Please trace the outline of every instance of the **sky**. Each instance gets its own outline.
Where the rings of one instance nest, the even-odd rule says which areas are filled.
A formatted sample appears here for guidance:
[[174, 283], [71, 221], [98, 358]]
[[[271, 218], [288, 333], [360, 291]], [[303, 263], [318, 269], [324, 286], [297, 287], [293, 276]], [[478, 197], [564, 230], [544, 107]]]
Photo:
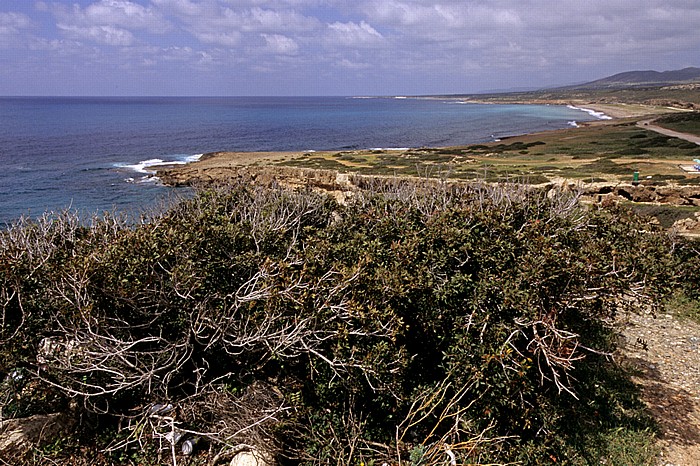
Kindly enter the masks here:
[[700, 0], [175, 0], [0, 0], [0, 95], [166, 95], [181, 96], [412, 95], [466, 93], [581, 83], [630, 70], [668, 70], [700, 65]]

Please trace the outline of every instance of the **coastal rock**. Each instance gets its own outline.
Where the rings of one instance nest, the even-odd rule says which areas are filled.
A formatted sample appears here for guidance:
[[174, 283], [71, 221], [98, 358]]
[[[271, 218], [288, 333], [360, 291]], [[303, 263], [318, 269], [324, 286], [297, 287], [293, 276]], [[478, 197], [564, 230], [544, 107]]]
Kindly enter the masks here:
[[54, 441], [56, 437], [73, 428], [76, 422], [74, 418], [68, 414], [62, 413], [55, 413], [46, 415], [36, 415], [25, 418], [5, 420], [0, 422], [0, 457], [6, 460], [19, 458], [32, 448], [41, 447]]
[[606, 199], [613, 198], [619, 200], [625, 200], [642, 203], [651, 203], [673, 205], [677, 206], [692, 205], [700, 206], [700, 187], [694, 186], [650, 186], [640, 185], [636, 186], [628, 184], [617, 185], [613, 185], [609, 183], [594, 183], [583, 186], [583, 195], [587, 198], [599, 203]]
[[657, 201], [659, 197], [654, 189], [650, 189], [644, 186], [633, 186], [629, 191], [631, 196], [631, 200], [635, 202], [653, 202]]
[[[249, 158], [258, 163], [256, 157], [267, 157], [260, 159], [260, 163], [277, 163], [271, 157], [283, 157], [283, 155], [258, 154], [218, 153], [191, 164], [164, 168], [157, 173], [164, 184], [174, 186], [199, 186], [235, 182], [248, 182], [263, 186], [280, 186], [293, 189], [310, 189], [331, 194], [341, 203], [346, 203], [359, 191], [376, 188], [390, 178], [382, 175], [370, 175], [355, 173], [342, 173], [334, 169], [307, 168], [273, 165], [251, 165]], [[673, 184], [661, 185], [643, 182], [639, 184], [623, 183], [609, 181], [587, 183], [561, 178], [542, 185], [533, 185], [533, 189], [542, 189], [551, 196], [562, 190], [573, 190], [581, 193], [585, 199], [599, 203], [625, 200], [642, 203], [653, 203], [683, 206], [700, 206], [700, 186], [680, 186]]]
[[677, 221], [673, 224], [673, 229], [681, 233], [700, 233], [700, 212], [694, 215], [694, 217], [682, 219]]

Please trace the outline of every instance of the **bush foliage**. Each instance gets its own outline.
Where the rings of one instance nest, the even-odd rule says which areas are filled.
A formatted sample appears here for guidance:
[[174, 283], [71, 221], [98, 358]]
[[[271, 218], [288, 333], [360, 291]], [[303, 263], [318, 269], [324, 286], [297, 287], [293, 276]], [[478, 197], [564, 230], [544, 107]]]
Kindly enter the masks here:
[[572, 192], [549, 196], [520, 187], [431, 185], [388, 180], [342, 205], [322, 195], [240, 185], [205, 191], [135, 225], [111, 215], [85, 224], [70, 213], [18, 222], [0, 235], [2, 415], [8, 417], [72, 408], [91, 420], [80, 435], [92, 436], [94, 447], [116, 454], [134, 446], [162, 444], [175, 432], [203, 438], [213, 455], [253, 446], [284, 464], [443, 464], [447, 463], [597, 464], [607, 455], [605, 438], [622, 429], [635, 439], [650, 428], [629, 381], [609, 356], [615, 346], [614, 316], [621, 309], [653, 309], [672, 286], [673, 244], [665, 234], [652, 232], [627, 212], [583, 208]]

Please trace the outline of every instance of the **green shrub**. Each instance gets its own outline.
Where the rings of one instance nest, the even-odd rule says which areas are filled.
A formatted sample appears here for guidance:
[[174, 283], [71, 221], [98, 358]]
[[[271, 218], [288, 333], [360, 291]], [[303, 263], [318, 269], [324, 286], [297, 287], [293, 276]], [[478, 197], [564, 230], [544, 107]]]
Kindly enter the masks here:
[[604, 355], [614, 350], [615, 334], [611, 322], [622, 301], [633, 308], [643, 300], [619, 299], [632, 293], [656, 304], [672, 287], [668, 237], [652, 233], [627, 211], [589, 211], [567, 193], [549, 197], [521, 186], [498, 187], [483, 185], [464, 187], [393, 180], [357, 196], [347, 207], [317, 194], [238, 186], [205, 191], [136, 226], [105, 219], [84, 227], [70, 216], [21, 223], [2, 233], [3, 363], [0, 374], [4, 380], [17, 367], [32, 368], [38, 389], [14, 408], [16, 413], [44, 388], [63, 401], [77, 397], [79, 406], [109, 419], [121, 419], [124, 429], [106, 449], [118, 451], [168, 432], [172, 426], [153, 413], [172, 403], [178, 428], [205, 434], [214, 452], [239, 444], [263, 445], [282, 462], [319, 464], [408, 460], [429, 465], [445, 460], [446, 447], [461, 463], [521, 461], [526, 464], [595, 462], [602, 453], [590, 438], [622, 428], [631, 435], [649, 428], [634, 392], [617, 366]]

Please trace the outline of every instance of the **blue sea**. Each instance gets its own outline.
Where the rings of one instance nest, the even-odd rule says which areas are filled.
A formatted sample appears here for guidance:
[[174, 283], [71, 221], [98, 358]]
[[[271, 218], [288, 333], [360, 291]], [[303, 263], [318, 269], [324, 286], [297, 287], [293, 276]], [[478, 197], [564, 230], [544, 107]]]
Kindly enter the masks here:
[[560, 106], [470, 104], [456, 101], [401, 98], [300, 97], [140, 98], [6, 97], [0, 100], [0, 225], [11, 222], [23, 215], [37, 216], [47, 211], [69, 208], [88, 213], [118, 210], [133, 214], [181, 189], [162, 186], [151, 176], [158, 164], [168, 162], [187, 163], [208, 151], [288, 151], [448, 146], [484, 142], [507, 136], [566, 127], [578, 121], [594, 120], [596, 116], [579, 109]]

